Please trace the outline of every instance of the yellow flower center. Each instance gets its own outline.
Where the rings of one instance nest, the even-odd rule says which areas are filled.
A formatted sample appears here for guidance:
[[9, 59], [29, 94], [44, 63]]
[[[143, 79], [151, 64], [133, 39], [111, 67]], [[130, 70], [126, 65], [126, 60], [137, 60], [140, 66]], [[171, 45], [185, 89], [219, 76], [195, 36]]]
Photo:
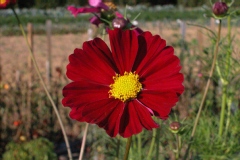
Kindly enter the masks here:
[[122, 76], [118, 74], [115, 74], [117, 75], [113, 77], [114, 83], [110, 85], [110, 92], [109, 90], [110, 97], [114, 97], [115, 99], [119, 99], [124, 102], [128, 100], [136, 98], [138, 93], [140, 92], [142, 88], [142, 84], [139, 81], [139, 77], [137, 74], [130, 72], [125, 72]]

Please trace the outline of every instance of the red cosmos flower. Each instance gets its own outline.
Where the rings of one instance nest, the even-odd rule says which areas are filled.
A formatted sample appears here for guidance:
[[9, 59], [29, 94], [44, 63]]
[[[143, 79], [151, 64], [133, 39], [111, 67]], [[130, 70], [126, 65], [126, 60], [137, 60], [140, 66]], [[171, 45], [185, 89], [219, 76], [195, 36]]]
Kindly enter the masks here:
[[166, 42], [157, 35], [153, 36], [150, 32], [144, 32], [138, 36], [134, 31], [130, 30], [124, 31], [120, 29], [109, 30], [109, 35], [111, 51], [104, 41], [99, 38], [83, 43], [82, 49], [75, 49], [73, 54], [68, 57], [70, 62], [67, 66], [67, 77], [73, 81], [63, 88], [63, 105], [71, 108], [70, 117], [81, 122], [86, 122], [99, 125], [97, 126], [104, 128], [109, 136], [114, 137], [119, 134], [123, 137], [129, 137], [134, 134], [141, 132], [143, 128], [150, 130], [159, 126], [152, 120], [152, 115], [162, 119], [167, 118], [172, 108], [178, 100], [179, 95], [184, 91], [183, 83], [183, 74], [179, 73], [181, 68], [179, 58], [174, 55], [174, 48], [166, 46]]
[[0, 9], [4, 9], [10, 6], [11, 5], [15, 5], [16, 4], [16, 0], [0, 0]]

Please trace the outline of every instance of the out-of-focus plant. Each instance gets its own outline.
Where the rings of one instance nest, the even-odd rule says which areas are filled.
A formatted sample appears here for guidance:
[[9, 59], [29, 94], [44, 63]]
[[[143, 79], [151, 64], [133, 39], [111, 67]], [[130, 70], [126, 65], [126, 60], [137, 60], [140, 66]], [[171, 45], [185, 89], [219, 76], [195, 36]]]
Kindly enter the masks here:
[[[210, 70], [207, 83], [204, 94], [199, 107], [197, 116], [195, 120], [191, 135], [190, 141], [186, 152], [184, 158], [186, 159], [190, 150], [191, 146], [194, 148], [192, 154], [195, 158], [206, 159], [210, 158], [219, 159], [224, 159], [228, 158], [232, 159], [239, 156], [237, 153], [239, 141], [233, 139], [234, 136], [233, 131], [229, 130], [230, 126], [237, 124], [233, 124], [234, 120], [239, 119], [238, 115], [231, 112], [233, 106], [239, 101], [238, 97], [239, 91], [235, 89], [239, 87], [239, 83], [233, 80], [237, 78], [239, 73], [239, 63], [236, 63], [236, 56], [234, 56], [233, 42], [231, 22], [231, 17], [236, 15], [237, 10], [233, 11], [231, 7], [234, 1], [227, 3], [218, 1], [213, 4], [211, 16], [218, 21], [218, 30], [216, 35], [211, 29], [199, 26], [208, 30], [211, 36], [208, 38], [212, 40], [214, 48], [213, 49], [213, 58], [211, 70]], [[213, 104], [218, 106], [207, 107], [209, 101], [207, 97], [209, 94], [208, 90], [209, 90], [211, 84], [218, 87], [215, 87], [214, 97], [218, 100]], [[226, 37], [221, 38], [222, 21], [227, 20], [227, 27], [228, 31]], [[220, 110], [220, 115], [216, 112], [216, 108]], [[206, 146], [206, 148], [199, 149], [200, 146]], [[237, 112], [239, 112], [237, 108], [233, 109]], [[208, 108], [203, 110], [204, 106]], [[202, 117], [200, 118], [201, 113]]]
[[30, 141], [22, 142], [15, 143], [17, 142], [10, 142], [6, 147], [6, 151], [3, 155], [3, 160], [14, 160], [18, 159], [25, 160], [53, 160], [57, 159], [57, 157], [56, 153], [54, 153], [54, 144], [47, 139], [43, 138], [38, 138]]

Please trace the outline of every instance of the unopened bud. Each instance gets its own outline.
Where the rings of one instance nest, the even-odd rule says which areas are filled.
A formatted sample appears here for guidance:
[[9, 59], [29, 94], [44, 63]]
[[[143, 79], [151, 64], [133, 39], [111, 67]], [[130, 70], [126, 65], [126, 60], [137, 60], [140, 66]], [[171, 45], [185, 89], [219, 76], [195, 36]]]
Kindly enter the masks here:
[[112, 22], [112, 26], [115, 28], [121, 28], [121, 29], [125, 27], [127, 24], [128, 23], [127, 20], [123, 19], [125, 18], [120, 18], [119, 17], [115, 18]]
[[172, 122], [169, 127], [170, 127], [171, 132], [176, 133], [178, 133], [179, 129], [180, 131], [181, 124], [178, 122]]
[[218, 2], [214, 3], [214, 4], [212, 8], [213, 13], [217, 16], [221, 16], [227, 13], [228, 9], [228, 7], [226, 3], [224, 2]]

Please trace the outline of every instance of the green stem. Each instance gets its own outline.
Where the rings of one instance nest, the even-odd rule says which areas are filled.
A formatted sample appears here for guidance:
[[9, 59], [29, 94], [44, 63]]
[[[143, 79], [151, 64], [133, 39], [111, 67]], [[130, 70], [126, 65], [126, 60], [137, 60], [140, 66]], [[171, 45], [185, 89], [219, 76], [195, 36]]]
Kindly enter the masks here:
[[221, 82], [224, 83], [225, 83], [225, 81], [222, 75], [222, 73], [218, 63], [218, 59], [216, 62], [216, 70], [220, 79]]
[[156, 129], [157, 130], [156, 133], [157, 131], [156, 136], [156, 142], [155, 140], [156, 144], [156, 156], [155, 154], [156, 160], [160, 159], [159, 158], [159, 152], [160, 144], [159, 140], [160, 136], [160, 128]]
[[156, 140], [156, 129], [153, 129], [153, 134], [152, 141], [151, 142], [149, 151], [147, 156], [147, 160], [150, 160], [151, 159], [152, 151], [153, 153], [154, 144]]
[[225, 134], [227, 138], [227, 134], [230, 122], [231, 112], [231, 111], [232, 97], [229, 97], [228, 100], [227, 104], [228, 108], [227, 117], [226, 123]]
[[129, 153], [130, 149], [131, 146], [132, 136], [128, 138], [127, 141], [126, 148], [124, 156], [124, 160], [127, 160], [128, 158]]
[[226, 105], [227, 95], [226, 90], [227, 92], [227, 87], [228, 86], [224, 85], [223, 86], [222, 100], [221, 107], [220, 122], [218, 135], [220, 136], [218, 137], [222, 136], [224, 125], [224, 121], [225, 115]]
[[231, 65], [230, 66], [231, 62], [232, 47], [231, 44], [232, 40], [231, 39], [231, 27], [232, 29], [231, 24], [231, 18], [232, 17], [228, 16], [228, 24], [227, 22], [228, 26], [228, 49], [226, 59], [227, 60], [226, 63], [226, 78], [228, 78]]
[[181, 140], [180, 137], [178, 134], [175, 134], [176, 142], [177, 142], [176, 145], [176, 157], [175, 155], [176, 160], [178, 160], [180, 156]]
[[200, 104], [199, 108], [194, 124], [191, 135], [190, 140], [190, 142], [188, 146], [187, 150], [185, 154], [184, 159], [187, 159], [189, 151], [191, 146], [191, 141], [192, 143], [195, 134], [198, 123], [205, 100], [209, 89], [210, 84], [213, 74], [217, 58], [219, 46], [221, 31], [221, 24], [222, 26], [221, 20], [218, 21], [220, 21], [218, 26], [218, 30], [217, 39], [214, 51], [213, 59], [211, 68], [207, 82], [203, 96]]
[[120, 140], [120, 136], [118, 136], [117, 139], [117, 149], [115, 150], [117, 150], [116, 154], [116, 158], [114, 159], [119, 160], [119, 155], [121, 142]]
[[54, 109], [55, 112], [59, 122], [64, 138], [66, 145], [66, 146], [68, 153], [69, 159], [72, 160], [72, 156], [68, 139], [60, 116], [56, 106], [46, 86], [40, 73], [39, 68], [36, 61], [32, 51], [31, 47], [29, 43], [26, 35], [20, 20], [14, 9], [15, 8], [11, 8], [17, 20], [18, 24], [23, 36], [24, 37], [27, 44], [30, 55], [34, 65], [34, 67], [36, 71], [42, 85], [51, 104]]
[[103, 27], [102, 36], [102, 40], [105, 40], [106, 31], [105, 27]]
[[141, 160], [142, 158], [142, 139], [141, 135], [143, 134], [139, 133], [137, 136], [138, 140], [138, 156], [139, 154], [138, 160]]
[[214, 53], [214, 55], [211, 68], [208, 79], [205, 89], [202, 100], [201, 101], [200, 106], [198, 111], [197, 116], [194, 123], [193, 129], [191, 135], [191, 137], [194, 137], [196, 130], [196, 129], [200, 116], [205, 100], [209, 89], [210, 84], [214, 70], [215, 65], [216, 63], [218, 52], [220, 38], [221, 28], [221, 19], [219, 25], [218, 30], [218, 34], [215, 48]]
[[[231, 59], [231, 52], [232, 54], [231, 49], [231, 18], [232, 17], [228, 16], [228, 37], [227, 35], [228, 39], [228, 49], [226, 57], [225, 74], [225, 78], [223, 82], [222, 95], [221, 111], [220, 118], [219, 131], [218, 133], [219, 137], [222, 136], [223, 132], [225, 116], [226, 107], [227, 103], [227, 99], [228, 83], [228, 78], [230, 69], [231, 65], [230, 67]], [[230, 121], [227, 119], [228, 123]], [[227, 118], [230, 118], [229, 115]]]

